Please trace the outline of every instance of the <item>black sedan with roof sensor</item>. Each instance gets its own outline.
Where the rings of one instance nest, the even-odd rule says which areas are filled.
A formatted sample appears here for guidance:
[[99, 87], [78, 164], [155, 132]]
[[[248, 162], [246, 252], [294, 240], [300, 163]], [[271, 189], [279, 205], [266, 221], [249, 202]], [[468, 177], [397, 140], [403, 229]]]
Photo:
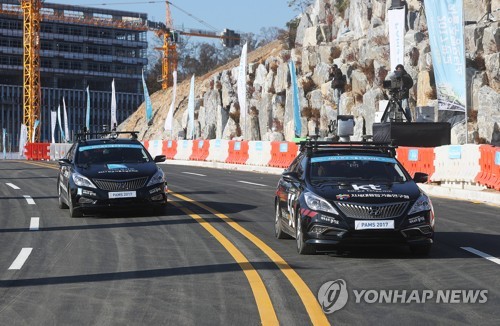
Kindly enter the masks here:
[[277, 187], [275, 199], [275, 234], [277, 238], [294, 237], [299, 254], [312, 254], [321, 249], [379, 245], [407, 245], [415, 254], [426, 254], [430, 252], [434, 236], [434, 212], [430, 198], [416, 184], [420, 182], [426, 182], [428, 178], [427, 174], [416, 172], [413, 179], [395, 157], [395, 147], [390, 145], [370, 142], [347, 142], [341, 143], [318, 141], [307, 141], [301, 143], [300, 153], [281, 177]]
[[[146, 149], [137, 139], [136, 132], [118, 132], [86, 133], [77, 135], [77, 139], [64, 158], [59, 160], [60, 166], [57, 187], [60, 208], [69, 208], [70, 217], [79, 217], [86, 213], [92, 213], [108, 209], [145, 207], [162, 208], [167, 204], [167, 184], [164, 172], [158, 167], [156, 163], [165, 161], [165, 155], [159, 155], [153, 159]], [[129, 134], [131, 138], [120, 138], [125, 134]]]

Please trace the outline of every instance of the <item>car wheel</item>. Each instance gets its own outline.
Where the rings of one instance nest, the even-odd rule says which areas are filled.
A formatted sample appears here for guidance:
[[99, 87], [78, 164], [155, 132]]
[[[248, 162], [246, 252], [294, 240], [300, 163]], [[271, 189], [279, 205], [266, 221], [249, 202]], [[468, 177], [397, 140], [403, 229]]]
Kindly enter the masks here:
[[427, 244], [425, 245], [418, 245], [410, 246], [410, 251], [415, 255], [426, 256], [430, 253], [432, 246], [431, 244]]
[[275, 226], [274, 224], [275, 232], [275, 237], [278, 239], [286, 239], [291, 237], [283, 231], [281, 217], [281, 211], [279, 206], [279, 202], [277, 200], [275, 207], [276, 207], [275, 212]]
[[68, 207], [68, 206], [64, 201], [62, 197], [62, 194], [60, 184], [58, 187], [58, 207], [61, 209], [67, 209]]
[[301, 220], [300, 222], [300, 217], [297, 217], [296, 222], [296, 234], [297, 250], [299, 254], [304, 255], [308, 255], [315, 254], [316, 252], [315, 248], [311, 245], [305, 243], [303, 234], [302, 225]]
[[79, 209], [75, 209], [75, 206], [74, 208], [73, 203], [71, 197], [68, 199], [69, 205], [69, 213], [71, 218], [80, 217], [84, 216], [83, 215], [82, 211]]

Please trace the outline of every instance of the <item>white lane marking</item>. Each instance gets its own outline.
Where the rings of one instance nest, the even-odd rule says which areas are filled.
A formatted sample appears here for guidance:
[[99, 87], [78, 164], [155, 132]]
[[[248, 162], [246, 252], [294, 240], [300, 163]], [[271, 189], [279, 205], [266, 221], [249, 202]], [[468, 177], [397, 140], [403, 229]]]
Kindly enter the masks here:
[[5, 184], [12, 188], [17, 190], [21, 189], [19, 187], [11, 183], [7, 183]]
[[19, 254], [9, 268], [9, 270], [17, 270], [21, 269], [21, 268], [31, 253], [33, 248], [22, 248]]
[[27, 195], [23, 195], [23, 196], [26, 200], [28, 204], [33, 205], [35, 205], [35, 201], [30, 197], [32, 196]]
[[473, 248], [469, 247], [462, 247], [460, 248], [482, 257], [495, 263], [500, 265], [500, 259], [492, 256], [488, 254]]
[[202, 176], [205, 177], [206, 175], [195, 173], [187, 172], [183, 172], [181, 173], [192, 175], [198, 176]]
[[255, 183], [243, 181], [236, 181], [238, 182], [246, 184], [254, 185], [258, 186], [267, 187], [267, 185], [266, 185]]
[[30, 225], [29, 229], [32, 231], [36, 231], [39, 230], [39, 217], [32, 217], [30, 221]]

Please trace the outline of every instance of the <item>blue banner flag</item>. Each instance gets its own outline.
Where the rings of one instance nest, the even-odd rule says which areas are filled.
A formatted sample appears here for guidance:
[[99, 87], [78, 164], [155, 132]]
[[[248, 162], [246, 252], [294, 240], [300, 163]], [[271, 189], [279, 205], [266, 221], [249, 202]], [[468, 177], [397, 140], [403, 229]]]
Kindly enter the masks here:
[[146, 120], [148, 125], [152, 124], [151, 123], [152, 115], [152, 105], [147, 87], [144, 76], [144, 69], [142, 72], [142, 79], [144, 94], [145, 103], [146, 107]]
[[440, 0], [438, 1], [429, 1], [425, 3], [425, 13], [427, 20], [433, 65], [438, 98], [439, 110], [448, 110], [465, 112], [466, 104], [466, 80], [464, 39], [463, 16], [463, 0]]
[[88, 85], [86, 89], [87, 97], [87, 101], [86, 118], [86, 125], [87, 131], [90, 131], [90, 98], [89, 87]]
[[294, 112], [294, 127], [295, 137], [300, 137], [302, 128], [301, 123], [300, 108], [299, 93], [298, 88], [296, 71], [294, 62], [292, 60], [289, 62], [289, 66], [291, 77], [293, 106]]

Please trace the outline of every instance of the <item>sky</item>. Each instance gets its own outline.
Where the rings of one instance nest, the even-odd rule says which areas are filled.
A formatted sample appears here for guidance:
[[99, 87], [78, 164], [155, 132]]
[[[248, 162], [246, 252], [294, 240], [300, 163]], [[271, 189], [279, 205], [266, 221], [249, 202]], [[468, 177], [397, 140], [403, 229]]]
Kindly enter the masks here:
[[[274, 27], [285, 28], [287, 22], [299, 14], [292, 8], [288, 7], [287, 0], [190, 0], [172, 0], [170, 8], [174, 26], [183, 26], [187, 28], [194, 28], [214, 31], [211, 28], [201, 24], [197, 19], [202, 20], [219, 32], [227, 28], [238, 32], [259, 34], [261, 27]], [[161, 22], [165, 22], [165, 1], [159, 0], [76, 0], [72, 1], [64, 0], [46, 0], [44, 2], [53, 3], [77, 5], [107, 9], [112, 9], [146, 13], [149, 20]]]

